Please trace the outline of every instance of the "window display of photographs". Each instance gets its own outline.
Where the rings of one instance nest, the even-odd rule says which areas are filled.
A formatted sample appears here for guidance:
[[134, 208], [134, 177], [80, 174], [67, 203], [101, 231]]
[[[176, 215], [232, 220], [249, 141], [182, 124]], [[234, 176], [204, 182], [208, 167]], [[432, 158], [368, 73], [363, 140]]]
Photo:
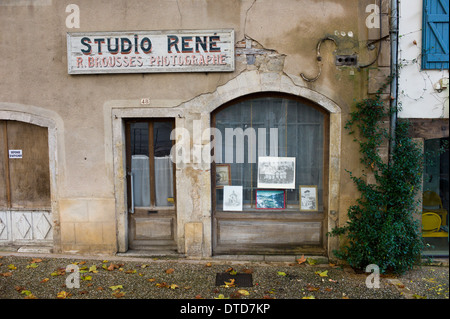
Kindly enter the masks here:
[[295, 189], [295, 157], [258, 157], [258, 170], [257, 187], [261, 188], [294, 189]]
[[285, 209], [286, 205], [286, 197], [285, 190], [277, 190], [256, 189], [256, 204], [255, 209]]

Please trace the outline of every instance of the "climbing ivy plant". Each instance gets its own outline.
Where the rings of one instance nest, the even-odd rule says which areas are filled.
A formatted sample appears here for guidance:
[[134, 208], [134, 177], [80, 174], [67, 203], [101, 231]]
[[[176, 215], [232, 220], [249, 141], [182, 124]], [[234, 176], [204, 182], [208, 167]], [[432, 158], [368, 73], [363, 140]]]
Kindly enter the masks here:
[[[419, 208], [417, 196], [422, 181], [423, 161], [423, 153], [419, 146], [408, 136], [409, 123], [405, 121], [398, 121], [393, 138], [389, 130], [381, 125], [395, 110], [390, 109], [386, 110], [381, 99], [382, 87], [374, 97], [356, 103], [356, 110], [350, 114], [350, 118], [345, 127], [355, 137], [354, 141], [359, 143], [361, 156], [360, 160], [365, 168], [364, 172], [374, 173], [375, 183], [367, 183], [367, 173], [359, 177], [349, 172], [351, 178], [356, 185], [360, 195], [355, 204], [348, 209], [348, 220], [345, 225], [334, 228], [329, 235], [335, 236], [346, 235], [347, 243], [338, 250], [334, 252], [337, 257], [345, 260], [354, 268], [364, 269], [368, 264], [376, 264], [382, 272], [402, 273], [411, 268], [420, 260], [423, 244], [418, 223], [412, 216]], [[380, 147], [387, 141], [394, 141], [394, 147], [390, 162], [383, 159], [380, 154]]]

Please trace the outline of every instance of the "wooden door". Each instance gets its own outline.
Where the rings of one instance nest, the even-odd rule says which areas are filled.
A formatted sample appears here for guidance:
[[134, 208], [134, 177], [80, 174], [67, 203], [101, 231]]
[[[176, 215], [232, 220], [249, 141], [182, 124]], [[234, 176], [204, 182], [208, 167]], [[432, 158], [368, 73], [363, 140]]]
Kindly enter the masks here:
[[0, 121], [0, 244], [25, 245], [52, 243], [52, 225], [50, 191], [49, 153], [48, 145], [48, 128], [17, 121]]
[[170, 154], [172, 143], [169, 136], [174, 126], [174, 121], [170, 119], [139, 119], [127, 121], [126, 126], [127, 152], [126, 161], [127, 174], [128, 228], [129, 248], [133, 250], [176, 251], [176, 215], [174, 179], [175, 174], [174, 165], [171, 159]]

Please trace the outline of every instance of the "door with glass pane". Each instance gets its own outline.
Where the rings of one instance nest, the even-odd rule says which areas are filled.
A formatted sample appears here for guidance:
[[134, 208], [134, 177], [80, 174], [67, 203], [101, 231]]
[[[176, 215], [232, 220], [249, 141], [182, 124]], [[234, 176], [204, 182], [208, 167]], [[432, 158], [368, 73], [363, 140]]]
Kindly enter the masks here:
[[170, 155], [172, 144], [170, 134], [174, 126], [174, 121], [170, 119], [137, 119], [126, 121], [127, 154], [126, 158], [127, 180], [128, 218], [128, 228], [129, 248], [135, 250], [156, 250], [161, 251], [176, 250], [176, 217], [174, 179], [175, 174], [174, 165]]

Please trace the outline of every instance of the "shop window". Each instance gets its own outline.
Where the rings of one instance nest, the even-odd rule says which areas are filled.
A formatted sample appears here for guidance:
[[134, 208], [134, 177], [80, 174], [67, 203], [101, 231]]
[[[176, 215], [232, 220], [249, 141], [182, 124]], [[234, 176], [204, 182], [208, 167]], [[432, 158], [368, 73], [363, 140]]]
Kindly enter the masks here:
[[324, 158], [327, 114], [306, 101], [271, 95], [273, 96], [245, 99], [226, 105], [215, 113], [212, 118], [213, 124], [218, 131], [214, 137], [214, 159], [213, 170], [215, 194], [213, 201], [216, 211], [225, 211], [230, 210], [251, 212], [264, 211], [311, 211], [324, 212], [324, 177], [326, 172]]
[[422, 216], [422, 234], [425, 244], [424, 255], [444, 256], [448, 256], [448, 232], [449, 218], [448, 214], [449, 210], [449, 179], [448, 168], [449, 162], [448, 137], [441, 139], [434, 139], [426, 140], [424, 149], [426, 158], [423, 179], [423, 198], [422, 205], [423, 209]]

